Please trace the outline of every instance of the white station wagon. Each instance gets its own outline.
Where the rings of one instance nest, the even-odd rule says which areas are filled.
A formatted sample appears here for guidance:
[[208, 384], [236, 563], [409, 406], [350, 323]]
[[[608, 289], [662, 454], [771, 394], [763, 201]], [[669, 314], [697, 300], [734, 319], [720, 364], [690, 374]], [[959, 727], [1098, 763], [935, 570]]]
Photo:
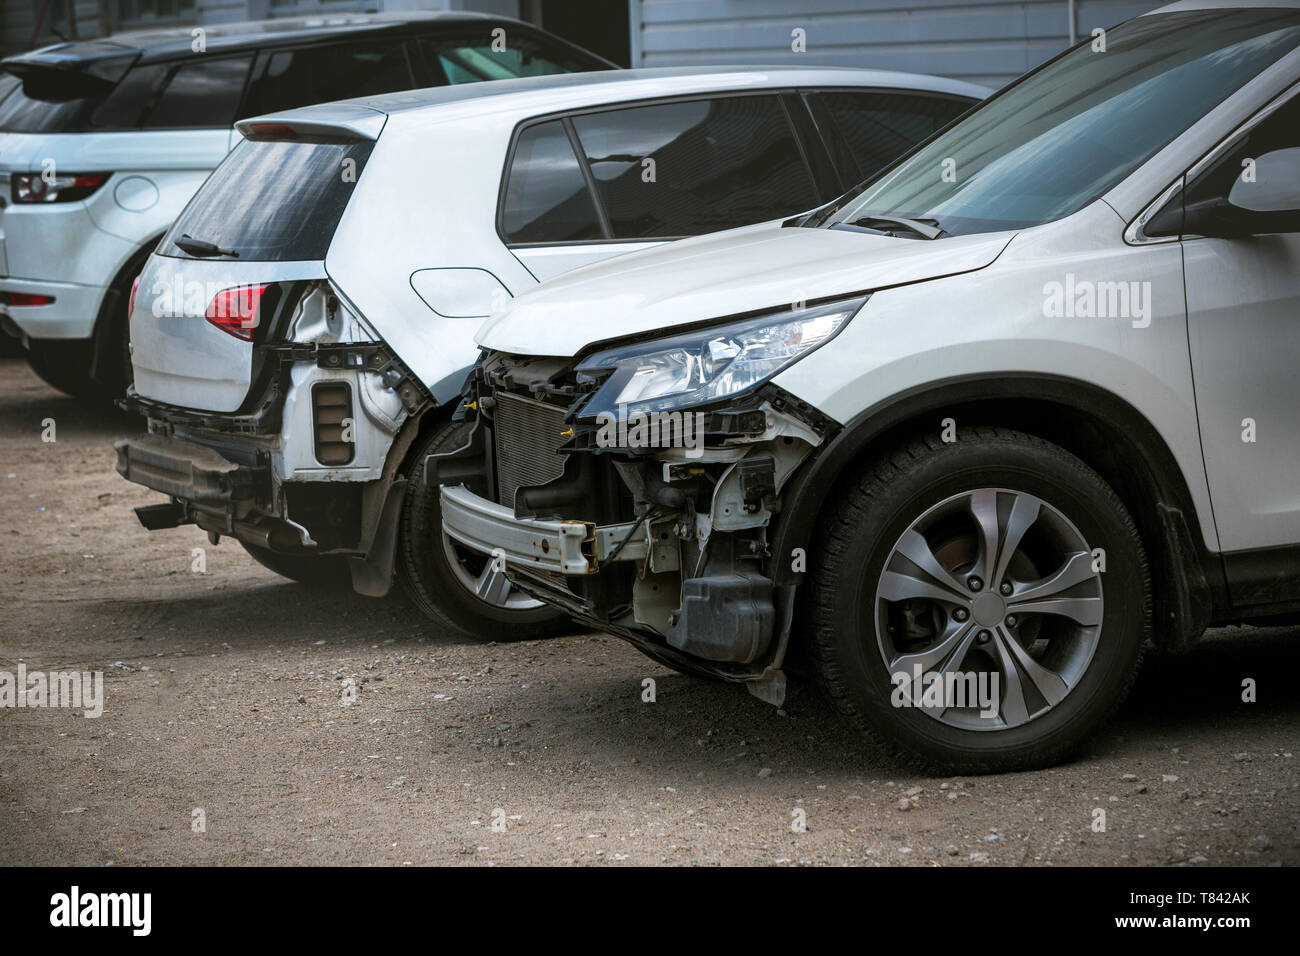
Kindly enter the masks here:
[[461, 443], [464, 428], [450, 419], [477, 352], [473, 337], [483, 320], [517, 293], [579, 266], [684, 237], [805, 212], [879, 170], [964, 112], [988, 91], [968, 83], [854, 69], [689, 69], [578, 74], [407, 92], [294, 110], [238, 123], [244, 138], [180, 215], [141, 274], [129, 314], [134, 382], [127, 404], [148, 417], [149, 435], [117, 443], [121, 474], [170, 496], [170, 502], [139, 510], [150, 529], [194, 522], [214, 537], [233, 536], [266, 566], [297, 580], [350, 578], [362, 594], [385, 595], [395, 574], [418, 606], [442, 622], [485, 636], [548, 632], [564, 617], [518, 590], [484, 557], [440, 538], [437, 497], [413, 463]]

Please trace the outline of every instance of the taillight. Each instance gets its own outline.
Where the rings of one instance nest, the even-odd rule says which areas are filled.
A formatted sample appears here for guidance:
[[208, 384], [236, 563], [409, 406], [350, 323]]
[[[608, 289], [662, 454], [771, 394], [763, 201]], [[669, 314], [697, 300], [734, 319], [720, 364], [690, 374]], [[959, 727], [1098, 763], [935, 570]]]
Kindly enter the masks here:
[[55, 302], [55, 297], [47, 295], [17, 292], [0, 292], [0, 304], [25, 307], [49, 305]]
[[217, 293], [205, 312], [206, 320], [228, 334], [244, 341], [251, 341], [258, 324], [261, 299], [268, 284], [233, 287]]
[[14, 173], [11, 178], [11, 188], [13, 203], [29, 204], [77, 201], [88, 197], [107, 181], [109, 173], [62, 174], [52, 175], [41, 173]]
[[133, 281], [131, 290], [129, 295], [127, 316], [130, 317], [134, 310], [134, 306], [140, 282], [140, 277], [138, 274]]

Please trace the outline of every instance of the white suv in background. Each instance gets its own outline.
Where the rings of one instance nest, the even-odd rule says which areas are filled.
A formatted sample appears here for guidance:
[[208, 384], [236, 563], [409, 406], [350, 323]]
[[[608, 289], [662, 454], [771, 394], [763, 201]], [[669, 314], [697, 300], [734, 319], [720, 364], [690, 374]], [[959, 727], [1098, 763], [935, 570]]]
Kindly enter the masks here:
[[465, 393], [466, 446], [428, 461], [426, 481], [442, 484], [443, 534], [502, 563], [512, 584], [682, 670], [741, 683], [779, 705], [790, 660], [814, 672], [842, 714], [924, 765], [974, 773], [1045, 765], [1074, 750], [1119, 704], [1133, 681], [1144, 639], [1180, 649], [1213, 624], [1300, 618], [1300, 413], [1300, 2], [1228, 5], [1214, 1], [1176, 4], [1107, 30], [1104, 53], [1086, 41], [1012, 84], [863, 187], [807, 216], [694, 239], [581, 269], [515, 299], [479, 333], [485, 353]]
[[360, 593], [383, 595], [396, 575], [419, 607], [441, 622], [485, 637], [552, 631], [563, 616], [519, 591], [487, 560], [440, 538], [437, 497], [413, 463], [460, 442], [464, 428], [451, 420], [477, 352], [473, 337], [483, 320], [512, 296], [575, 267], [704, 232], [806, 212], [883, 167], [977, 102], [985, 89], [950, 80], [862, 70], [776, 68], [742, 70], [678, 69], [581, 74], [410, 92], [312, 107], [240, 122], [243, 141], [204, 185], [147, 262], [130, 316], [135, 380], [128, 404], [148, 418], [149, 435], [118, 443], [119, 472], [172, 498], [139, 514], [151, 529], [187, 523], [239, 540], [263, 564], [296, 580], [348, 578]]
[[238, 118], [342, 98], [415, 88], [568, 72], [613, 69], [613, 64], [521, 22], [472, 14], [408, 14], [303, 18], [120, 34], [104, 40], [58, 44], [3, 60], [0, 78], [0, 327], [23, 340], [33, 369], [61, 391], [120, 394], [130, 379], [125, 310], [131, 284], [164, 231], [239, 137], [231, 126]]

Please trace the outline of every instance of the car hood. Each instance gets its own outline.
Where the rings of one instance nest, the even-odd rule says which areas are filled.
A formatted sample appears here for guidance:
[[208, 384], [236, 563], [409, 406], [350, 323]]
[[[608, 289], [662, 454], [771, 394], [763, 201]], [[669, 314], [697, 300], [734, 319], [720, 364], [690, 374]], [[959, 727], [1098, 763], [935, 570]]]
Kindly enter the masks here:
[[483, 348], [515, 354], [571, 356], [594, 343], [735, 315], [787, 308], [792, 304], [859, 293], [977, 270], [994, 262], [1015, 232], [952, 237], [931, 241], [889, 237], [839, 229], [784, 227], [768, 223], [680, 241], [584, 267], [552, 280], [512, 300], [480, 329], [476, 340]]

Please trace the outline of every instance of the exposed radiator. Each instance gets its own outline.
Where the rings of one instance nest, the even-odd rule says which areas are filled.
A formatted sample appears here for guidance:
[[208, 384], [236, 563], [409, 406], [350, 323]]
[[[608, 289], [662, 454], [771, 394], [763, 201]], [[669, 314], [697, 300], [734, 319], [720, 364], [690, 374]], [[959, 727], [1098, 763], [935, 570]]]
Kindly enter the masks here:
[[516, 490], [520, 487], [540, 484], [561, 476], [565, 457], [556, 452], [566, 439], [562, 433], [568, 428], [564, 422], [565, 409], [505, 392], [495, 392], [494, 430], [498, 503], [514, 507]]

